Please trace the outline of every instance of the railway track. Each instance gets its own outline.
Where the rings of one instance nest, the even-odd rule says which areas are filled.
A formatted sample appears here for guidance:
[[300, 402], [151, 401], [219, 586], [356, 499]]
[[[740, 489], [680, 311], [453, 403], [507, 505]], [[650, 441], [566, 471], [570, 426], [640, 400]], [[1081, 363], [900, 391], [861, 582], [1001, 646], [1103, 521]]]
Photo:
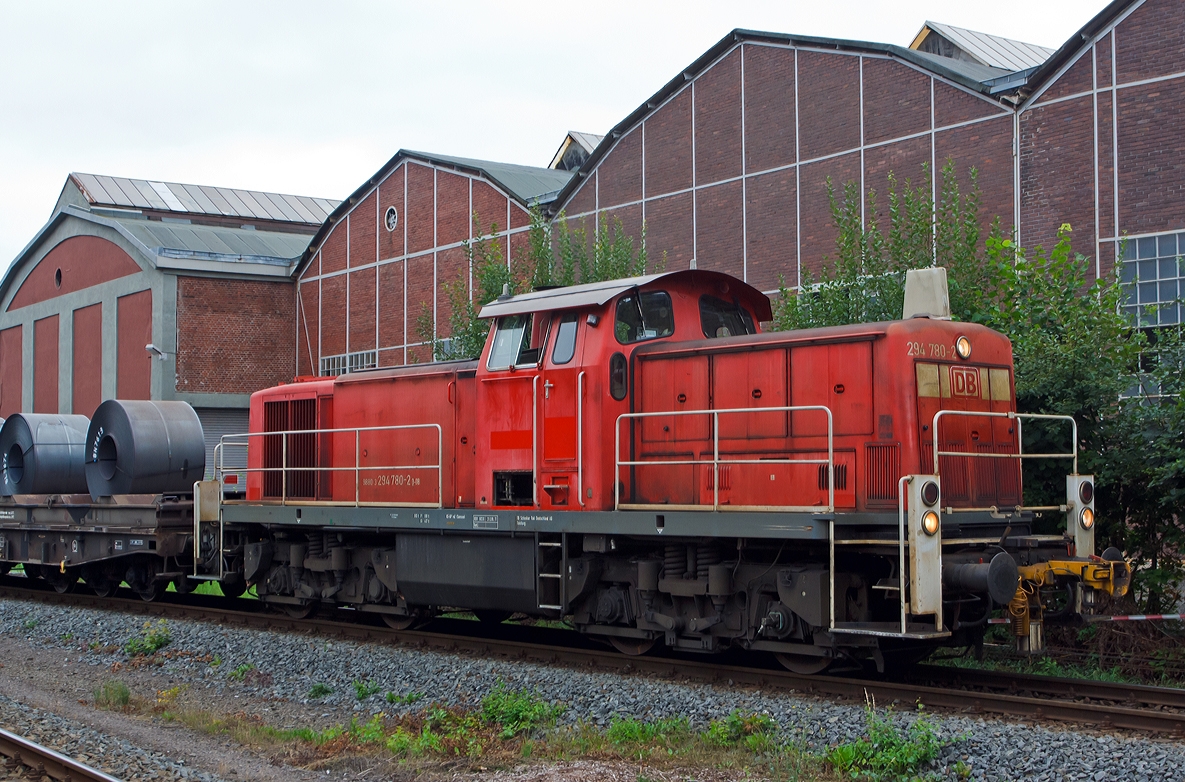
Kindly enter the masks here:
[[685, 681], [745, 685], [863, 702], [871, 696], [878, 704], [912, 708], [917, 705], [965, 714], [1020, 717], [1185, 736], [1185, 690], [1169, 688], [921, 665], [900, 679], [863, 676], [808, 676], [754, 664], [750, 659], [739, 665], [727, 658], [711, 660], [666, 656], [628, 656], [596, 646], [568, 631], [507, 625], [489, 626], [461, 620], [435, 620], [429, 629], [395, 631], [379, 623], [376, 616], [345, 610], [306, 619], [296, 619], [267, 611], [264, 603], [237, 600], [233, 609], [214, 599], [169, 594], [168, 599], [147, 603], [135, 598], [101, 598], [83, 593], [64, 594], [13, 584], [11, 576], [0, 583], [0, 597], [31, 599], [47, 603], [217, 622], [232, 625], [328, 635], [341, 638], [582, 667], [608, 671], [641, 673]]
[[48, 775], [50, 779], [65, 782], [121, 782], [117, 778], [78, 762], [70, 758], [13, 733], [0, 729], [0, 753], [4, 758], [3, 771], [10, 775], [28, 772], [36, 773], [36, 780]]

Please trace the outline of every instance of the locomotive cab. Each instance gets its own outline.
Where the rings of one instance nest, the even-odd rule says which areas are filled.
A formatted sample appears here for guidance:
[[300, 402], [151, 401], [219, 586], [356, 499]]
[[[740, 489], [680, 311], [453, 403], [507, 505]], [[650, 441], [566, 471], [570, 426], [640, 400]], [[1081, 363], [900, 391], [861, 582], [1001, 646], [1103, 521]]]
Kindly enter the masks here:
[[477, 462], [488, 467], [478, 478], [478, 507], [606, 510], [614, 507], [613, 463], [602, 444], [613, 440], [616, 417], [630, 411], [633, 402], [631, 360], [636, 349], [649, 345], [759, 333], [759, 323], [772, 317], [768, 298], [755, 289], [722, 273], [692, 270], [539, 291], [513, 297], [506, 295], [482, 308], [481, 317], [494, 321], [478, 366], [478, 418], [490, 433], [477, 441]]

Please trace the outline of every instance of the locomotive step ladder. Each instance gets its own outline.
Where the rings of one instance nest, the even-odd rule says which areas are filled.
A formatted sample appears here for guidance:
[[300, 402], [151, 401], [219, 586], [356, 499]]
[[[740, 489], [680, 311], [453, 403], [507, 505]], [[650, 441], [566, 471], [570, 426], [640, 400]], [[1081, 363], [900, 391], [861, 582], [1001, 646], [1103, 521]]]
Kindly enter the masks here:
[[539, 609], [563, 612], [566, 601], [566, 584], [564, 576], [567, 559], [566, 533], [537, 532], [536, 540], [537, 605]]

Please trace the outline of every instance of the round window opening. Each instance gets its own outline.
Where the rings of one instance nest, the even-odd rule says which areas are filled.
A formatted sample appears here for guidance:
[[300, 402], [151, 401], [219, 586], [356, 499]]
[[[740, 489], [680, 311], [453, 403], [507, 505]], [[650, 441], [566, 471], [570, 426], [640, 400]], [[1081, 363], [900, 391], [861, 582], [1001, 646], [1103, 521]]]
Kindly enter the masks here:
[[62, 272], [59, 267], [55, 272], [54, 279], [55, 287], [60, 288], [62, 281]]
[[390, 206], [386, 211], [385, 216], [385, 226], [388, 232], [393, 232], [396, 228], [398, 224], [398, 212], [394, 206]]

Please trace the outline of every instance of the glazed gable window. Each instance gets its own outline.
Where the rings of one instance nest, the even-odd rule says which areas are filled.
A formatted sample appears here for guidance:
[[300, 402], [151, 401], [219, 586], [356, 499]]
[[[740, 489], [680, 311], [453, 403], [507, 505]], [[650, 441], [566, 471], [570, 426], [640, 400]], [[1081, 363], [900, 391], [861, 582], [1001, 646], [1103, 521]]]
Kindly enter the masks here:
[[617, 341], [622, 344], [627, 344], [669, 336], [674, 333], [673, 309], [670, 295], [666, 291], [633, 292], [618, 299], [616, 311], [615, 334]]
[[1185, 246], [1185, 233], [1129, 239], [1124, 245], [1121, 260], [1120, 279], [1127, 293], [1124, 309], [1141, 327], [1175, 325], [1182, 322], [1181, 300], [1185, 295]]

